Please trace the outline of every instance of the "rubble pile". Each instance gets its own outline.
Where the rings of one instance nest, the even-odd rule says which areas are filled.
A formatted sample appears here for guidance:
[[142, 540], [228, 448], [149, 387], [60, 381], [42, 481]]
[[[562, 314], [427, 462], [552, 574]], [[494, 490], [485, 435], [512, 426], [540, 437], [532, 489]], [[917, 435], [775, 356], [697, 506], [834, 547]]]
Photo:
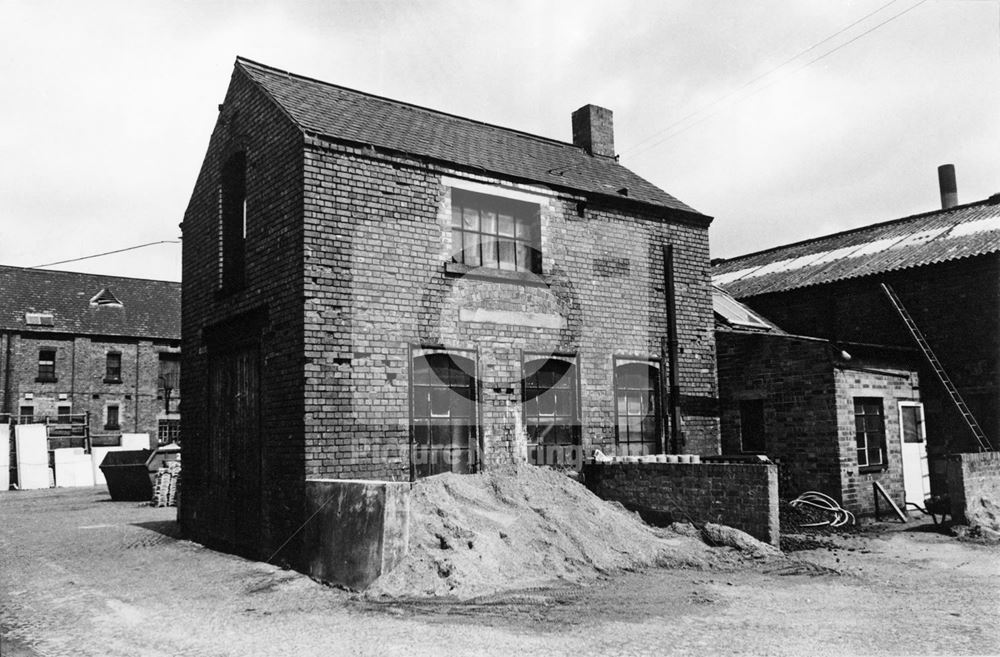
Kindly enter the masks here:
[[442, 596], [466, 599], [502, 591], [580, 582], [607, 573], [650, 566], [704, 567], [730, 558], [724, 551], [713, 551], [696, 532], [688, 533], [650, 527], [619, 504], [603, 501], [578, 482], [547, 468], [524, 466], [503, 471], [471, 475], [443, 474], [418, 481], [411, 492], [409, 553], [397, 567], [374, 582], [367, 592], [369, 596], [413, 597]]

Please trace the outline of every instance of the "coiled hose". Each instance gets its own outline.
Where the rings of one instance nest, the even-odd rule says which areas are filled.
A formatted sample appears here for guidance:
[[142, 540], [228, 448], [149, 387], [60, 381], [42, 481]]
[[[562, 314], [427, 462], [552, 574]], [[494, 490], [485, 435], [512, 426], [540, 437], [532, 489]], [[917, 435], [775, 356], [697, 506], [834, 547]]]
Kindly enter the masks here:
[[819, 509], [833, 514], [833, 518], [829, 520], [799, 525], [803, 527], [817, 527], [822, 526], [839, 527], [849, 524], [855, 524], [856, 520], [854, 515], [849, 511], [843, 508], [834, 500], [825, 494], [815, 491], [807, 491], [788, 503], [793, 507], [807, 506]]

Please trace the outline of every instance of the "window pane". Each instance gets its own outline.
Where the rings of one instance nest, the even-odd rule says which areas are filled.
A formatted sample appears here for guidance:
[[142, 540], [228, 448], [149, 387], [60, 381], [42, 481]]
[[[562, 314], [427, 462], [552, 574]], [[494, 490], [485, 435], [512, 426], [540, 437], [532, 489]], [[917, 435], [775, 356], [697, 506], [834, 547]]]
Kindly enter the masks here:
[[512, 271], [516, 269], [515, 264], [515, 250], [513, 241], [505, 240], [499, 241], [499, 269]]
[[868, 463], [871, 465], [878, 464], [882, 464], [881, 451], [877, 448], [870, 448], [867, 450], [868, 458]]
[[864, 466], [868, 464], [866, 457], [866, 451], [860, 448], [857, 452], [857, 458], [859, 466]]
[[557, 403], [554, 391], [549, 390], [537, 397], [538, 409], [539, 416], [550, 416], [556, 414]]
[[479, 212], [474, 208], [463, 208], [463, 226], [466, 231], [479, 231]]
[[477, 267], [481, 265], [480, 252], [480, 235], [476, 233], [464, 233], [463, 254], [463, 262], [468, 265]]
[[425, 418], [430, 416], [429, 392], [427, 388], [419, 387], [414, 386], [413, 408], [414, 418]]
[[525, 218], [518, 217], [516, 220], [516, 225], [515, 236], [519, 239], [529, 241], [533, 241], [533, 237], [532, 222]]
[[482, 244], [482, 266], [487, 267], [498, 268], [500, 267], [498, 251], [498, 244], [497, 240], [484, 236]]
[[496, 233], [497, 227], [497, 216], [495, 212], [487, 210], [481, 212], [481, 227], [480, 229], [483, 233], [492, 234]]
[[434, 447], [451, 447], [451, 427], [446, 424], [435, 424], [431, 426], [431, 431], [432, 443]]
[[499, 234], [503, 236], [508, 236], [513, 237], [515, 234], [515, 222], [514, 217], [508, 214], [499, 214]]
[[449, 417], [450, 413], [450, 405], [453, 395], [452, 391], [447, 388], [432, 388], [430, 391], [430, 417]]
[[421, 446], [421, 445], [425, 446], [429, 444], [429, 431], [427, 425], [422, 423], [414, 423], [413, 429], [414, 441], [416, 445]]
[[462, 207], [457, 205], [453, 204], [452, 209], [452, 226], [457, 227], [462, 227]]

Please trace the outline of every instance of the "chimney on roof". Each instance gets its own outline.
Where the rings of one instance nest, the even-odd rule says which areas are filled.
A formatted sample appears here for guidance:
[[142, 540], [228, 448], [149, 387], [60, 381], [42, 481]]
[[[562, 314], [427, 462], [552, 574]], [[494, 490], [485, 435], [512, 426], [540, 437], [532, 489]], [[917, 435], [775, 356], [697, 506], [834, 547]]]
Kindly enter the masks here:
[[612, 111], [608, 109], [594, 105], [588, 104], [572, 113], [572, 132], [574, 145], [586, 149], [590, 154], [611, 158], [615, 157]]
[[955, 172], [955, 168], [953, 164], [946, 164], [938, 167], [938, 174], [942, 209], [949, 209], [958, 205], [958, 198]]

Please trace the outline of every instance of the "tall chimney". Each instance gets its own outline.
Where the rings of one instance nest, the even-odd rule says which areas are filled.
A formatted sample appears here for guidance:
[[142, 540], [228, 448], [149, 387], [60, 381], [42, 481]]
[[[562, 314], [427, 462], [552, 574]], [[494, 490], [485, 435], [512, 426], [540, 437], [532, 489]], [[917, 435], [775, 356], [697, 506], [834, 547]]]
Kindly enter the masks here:
[[612, 158], [615, 156], [612, 111], [589, 103], [572, 113], [572, 132], [574, 145], [586, 149], [590, 154]]
[[946, 164], [938, 167], [938, 174], [942, 209], [949, 209], [958, 205], [958, 198], [955, 172], [955, 168], [953, 164]]

